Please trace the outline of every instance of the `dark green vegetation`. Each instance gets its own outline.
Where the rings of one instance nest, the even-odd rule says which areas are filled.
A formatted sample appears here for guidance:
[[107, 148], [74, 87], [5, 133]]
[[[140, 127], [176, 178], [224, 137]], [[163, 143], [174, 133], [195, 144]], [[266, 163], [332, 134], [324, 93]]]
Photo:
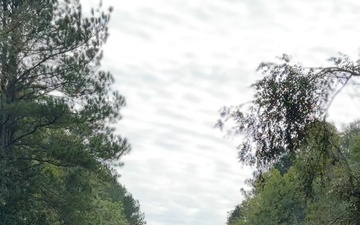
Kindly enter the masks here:
[[143, 215], [139, 209], [139, 205], [122, 185], [118, 184], [109, 166], [130, 150], [128, 143], [120, 136], [114, 134], [114, 128], [108, 125], [121, 119], [119, 112], [124, 103], [123, 97], [110, 88], [113, 81], [112, 74], [99, 70], [102, 56], [101, 49], [108, 36], [108, 23], [110, 16], [99, 9], [92, 11], [91, 17], [85, 19], [81, 13], [81, 6], [74, 0], [59, 1], [55, 0], [1, 0], [0, 5], [0, 161], [0, 225], [51, 224], [51, 225], [70, 224], [78, 225], [85, 224], [145, 224]]
[[360, 122], [354, 122], [342, 131], [337, 130], [334, 126], [327, 122], [327, 112], [334, 98], [345, 86], [349, 86], [360, 74], [360, 61], [353, 62], [347, 57], [343, 55], [331, 59], [333, 66], [321, 68], [308, 68], [291, 62], [290, 58], [284, 54], [279, 64], [269, 63], [264, 63], [260, 65], [259, 69], [265, 76], [253, 85], [255, 92], [254, 99], [248, 108], [243, 105], [236, 107], [223, 108], [222, 117], [218, 124], [221, 128], [225, 120], [233, 120], [237, 123], [231, 132], [244, 135], [244, 141], [239, 147], [239, 158], [241, 162], [257, 167], [252, 179], [248, 181], [251, 187], [250, 191], [243, 191], [245, 200], [229, 213], [227, 225], [298, 224], [306, 225], [331, 224], [360, 224]]

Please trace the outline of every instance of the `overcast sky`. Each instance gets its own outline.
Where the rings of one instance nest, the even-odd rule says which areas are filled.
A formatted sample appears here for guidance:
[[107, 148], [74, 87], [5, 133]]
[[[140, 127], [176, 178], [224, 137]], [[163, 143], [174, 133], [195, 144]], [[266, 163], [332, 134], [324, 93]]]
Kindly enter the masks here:
[[[285, 53], [292, 55], [295, 60], [307, 65], [324, 65], [327, 59], [340, 51], [353, 56], [357, 55], [360, 44], [360, 2], [347, 0], [271, 0], [104, 0], [105, 5], [114, 6], [110, 28], [110, 38], [105, 48], [103, 64], [104, 69], [109, 70], [114, 74], [116, 81], [115, 87], [127, 98], [127, 106], [122, 112], [124, 118], [117, 126], [120, 133], [128, 138], [132, 145], [133, 151], [123, 159], [125, 166], [119, 170], [122, 175], [120, 180], [140, 202], [149, 225], [220, 225], [226, 223], [226, 213], [241, 201], [240, 187], [245, 187], [244, 180], [251, 176], [251, 170], [237, 162], [236, 144], [241, 141], [237, 138], [225, 140], [224, 133], [212, 128], [219, 116], [218, 111], [223, 105], [236, 105], [251, 99], [250, 84], [261, 76], [254, 71], [261, 61], [276, 61], [275, 57]], [[350, 98], [354, 91], [345, 91], [334, 104], [331, 113], [331, 118], [340, 123], [351, 121], [355, 111], [360, 104]], [[85, 6], [98, 1], [86, 1]]]

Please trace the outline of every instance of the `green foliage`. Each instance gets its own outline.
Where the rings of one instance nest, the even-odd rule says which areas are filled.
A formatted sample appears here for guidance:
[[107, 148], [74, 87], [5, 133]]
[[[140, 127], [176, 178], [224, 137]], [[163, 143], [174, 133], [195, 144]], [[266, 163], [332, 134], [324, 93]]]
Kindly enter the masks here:
[[113, 201], [118, 202], [122, 202], [124, 211], [125, 217], [129, 224], [134, 225], [145, 225], [146, 223], [145, 218], [145, 214], [140, 211], [140, 204], [138, 200], [134, 199], [131, 193], [129, 193], [125, 187], [118, 183], [117, 183], [115, 179], [108, 188], [107, 192], [112, 200]]
[[304, 211], [305, 206], [304, 197], [299, 184], [296, 180], [296, 175], [292, 169], [283, 176], [282, 176], [278, 170], [274, 169], [264, 174], [264, 186], [254, 188], [260, 188], [257, 194], [248, 196], [248, 198], [242, 204], [242, 214], [240, 218], [233, 218], [233, 222], [228, 224], [249, 224], [253, 225], [262, 224], [300, 224], [304, 219], [305, 214]]
[[279, 64], [269, 63], [260, 64], [259, 70], [266, 76], [253, 85], [255, 92], [254, 99], [246, 110], [243, 105], [235, 107], [225, 107], [221, 113], [222, 118], [218, 124], [222, 128], [226, 120], [234, 120], [236, 125], [232, 131], [236, 134], [244, 134], [245, 138], [243, 144], [239, 146], [239, 155], [240, 161], [257, 167], [254, 177], [251, 181], [252, 189], [244, 195], [245, 199], [240, 206], [242, 210], [234, 210], [229, 217], [228, 224], [234, 225], [247, 224], [353, 224], [359, 224], [360, 193], [359, 189], [360, 163], [360, 127], [358, 122], [349, 125], [344, 132], [340, 132], [332, 125], [326, 122], [328, 110], [334, 98], [348, 83], [350, 79], [360, 76], [359, 61], [354, 62], [344, 55], [329, 59], [334, 65], [330, 67], [308, 68], [291, 62], [290, 58], [284, 54]]
[[320, 121], [326, 120], [327, 110], [331, 104], [333, 99], [352, 77], [359, 76], [358, 67], [358, 62], [354, 63], [350, 61], [347, 57], [342, 55], [338, 58], [333, 58], [330, 60], [334, 63], [334, 67], [319, 68], [308, 68], [292, 62], [289, 56], [283, 55], [279, 64], [271, 63], [262, 63], [258, 69], [265, 77], [252, 85], [255, 91], [254, 99], [247, 109], [244, 104], [238, 106], [228, 107], [224, 107], [221, 111], [221, 118], [217, 124], [221, 129], [227, 120], [231, 120], [235, 121], [236, 125], [231, 131], [235, 134], [244, 134], [246, 137], [241, 145], [238, 146], [240, 161], [252, 165], [257, 165], [259, 168], [268, 166], [279, 161], [283, 156], [296, 154], [311, 129]]
[[[125, 104], [124, 98], [110, 87], [115, 82], [111, 74], [100, 70], [102, 55], [101, 49], [108, 36], [108, 23], [111, 15], [100, 8], [96, 9], [89, 18], [83, 17], [79, 1], [75, 0], [64, 1], [50, 0], [2, 0], [0, 6], [0, 145], [0, 212], [1, 224], [27, 225], [46, 224], [58, 225], [101, 224], [136, 224], [127, 216], [126, 209], [142, 215], [136, 202], [127, 203], [128, 194], [123, 194], [121, 198], [113, 199], [108, 186], [122, 190], [122, 186], [117, 183], [110, 173], [107, 165], [113, 160], [118, 160], [131, 149], [125, 138], [114, 134], [112, 124], [121, 119], [120, 110]], [[144, 223], [144, 216], [135, 218], [135, 222]]]
[[243, 220], [244, 220], [243, 215], [243, 206], [241, 205], [237, 205], [234, 210], [233, 210], [229, 212], [228, 211], [227, 225], [231, 225], [239, 223]]
[[[240, 213], [238, 207], [233, 211], [228, 220], [228, 225], [261, 224], [302, 224], [306, 225], [329, 224], [358, 224], [360, 195], [358, 182], [360, 174], [360, 170], [358, 158], [359, 154], [360, 135], [359, 122], [351, 124], [344, 132], [338, 132], [332, 125], [322, 124], [313, 128], [302, 149], [297, 155], [290, 168], [283, 174], [278, 170], [274, 168], [267, 171], [256, 177], [251, 184], [253, 189], [245, 195], [245, 199], [242, 203]], [[333, 145], [324, 145], [324, 140], [329, 140]], [[324, 126], [329, 129], [324, 133]], [[325, 134], [330, 136], [325, 138]]]
[[[6, 159], [16, 160], [19, 158], [15, 152], [19, 152], [23, 157], [25, 152], [29, 160], [55, 160], [66, 163], [75, 156], [84, 156], [93, 160], [105, 160], [118, 158], [129, 150], [126, 140], [113, 134], [113, 128], [109, 127], [109, 122], [114, 122], [120, 119], [119, 111], [124, 104], [124, 98], [110, 88], [114, 78], [107, 72], [99, 71], [100, 62], [102, 55], [100, 48], [105, 42], [108, 34], [107, 27], [110, 16], [100, 11], [97, 15], [90, 18], [83, 18], [81, 14], [81, 6], [75, 1], [40, 1], [15, 0], [2, 2], [2, 12], [5, 16], [0, 24], [3, 31], [0, 44], [3, 50], [1, 65], [2, 76], [1, 83], [1, 115], [2, 120], [0, 138], [2, 151]], [[65, 147], [71, 142], [72, 150]], [[62, 97], [54, 96], [58, 92]], [[77, 166], [79, 162], [72, 162]]]
[[[33, 189], [31, 193], [19, 193], [17, 196], [14, 190], [9, 190], [9, 197], [11, 201], [16, 197], [23, 199], [29, 200], [29, 202], [22, 201], [23, 205], [9, 205], [3, 204], [0, 209], [1, 222], [4, 224], [56, 224], [77, 225], [82, 224], [125, 225], [136, 224], [141, 225], [146, 224], [144, 215], [140, 210], [139, 204], [125, 188], [117, 182], [116, 177], [112, 176], [110, 170], [106, 167], [102, 166], [103, 174], [96, 173], [80, 167], [62, 167], [46, 164], [38, 175], [36, 184], [38, 188], [37, 190]], [[15, 199], [15, 204], [20, 200]]]

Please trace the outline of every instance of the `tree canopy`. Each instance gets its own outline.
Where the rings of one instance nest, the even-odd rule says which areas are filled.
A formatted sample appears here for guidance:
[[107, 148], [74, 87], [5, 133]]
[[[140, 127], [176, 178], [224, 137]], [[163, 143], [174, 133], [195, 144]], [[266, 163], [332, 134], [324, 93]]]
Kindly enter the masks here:
[[340, 146], [338, 150], [333, 147], [328, 151], [341, 151], [344, 158], [340, 160], [336, 157], [330, 154], [324, 154], [322, 148], [323, 143], [313, 140], [302, 147], [302, 150], [297, 156], [288, 170], [282, 175], [278, 169], [274, 167], [262, 173], [261, 177], [254, 177], [251, 183], [253, 188], [244, 195], [244, 201], [232, 211], [229, 213], [227, 225], [264, 224], [337, 224], [358, 224], [359, 212], [359, 203], [360, 199], [358, 182], [360, 175], [360, 171], [358, 166], [359, 122], [354, 122], [345, 131], [341, 132], [334, 130], [331, 139]]
[[227, 225], [260, 224], [358, 224], [359, 212], [359, 197], [358, 182], [360, 173], [357, 159], [359, 132], [359, 122], [352, 123], [344, 131], [340, 131], [327, 121], [328, 111], [335, 97], [351, 82], [360, 75], [360, 61], [353, 61], [345, 55], [341, 54], [330, 59], [332, 66], [324, 67], [306, 67], [292, 61], [290, 57], [286, 55], [280, 56], [280, 63], [261, 63], [258, 70], [265, 76], [252, 85], [255, 91], [254, 98], [246, 108], [244, 104], [238, 106], [224, 107], [221, 112], [221, 118], [217, 125], [222, 128], [226, 120], [234, 120], [236, 125], [232, 128], [231, 133], [244, 135], [243, 143], [238, 147], [240, 161], [246, 164], [257, 166], [253, 178], [250, 182], [252, 189], [244, 194], [244, 201], [229, 213]]
[[81, 5], [78, 0], [2, 0], [0, 6], [0, 187], [0, 224], [77, 224], [145, 224], [144, 215], [140, 212], [139, 205], [126, 190], [112, 175], [110, 165], [130, 151], [130, 146], [125, 138], [115, 134], [112, 124], [121, 119], [120, 110], [125, 104], [125, 100], [112, 86], [114, 79], [110, 72], [101, 71], [102, 47], [108, 38], [108, 24], [110, 17], [111, 8], [107, 11], [100, 7], [92, 10], [89, 17], [83, 17]]
[[238, 146], [240, 161], [252, 165], [256, 165], [260, 167], [272, 164], [277, 161], [282, 157], [289, 154], [295, 154], [306, 138], [310, 130], [318, 123], [326, 120], [328, 110], [333, 100], [342, 88], [354, 77], [360, 76], [360, 66], [359, 62], [352, 62], [346, 55], [341, 55], [330, 59], [334, 66], [330, 67], [307, 67], [292, 62], [290, 56], [284, 55], [280, 58], [280, 63], [261, 63], [258, 69], [264, 76], [264, 77], [252, 85], [255, 92], [254, 98], [246, 109], [246, 104], [242, 104], [238, 106], [224, 107], [221, 111], [221, 118], [217, 124], [221, 129], [227, 120], [234, 120], [236, 124], [231, 131], [235, 134], [241, 134], [245, 135], [244, 142]]

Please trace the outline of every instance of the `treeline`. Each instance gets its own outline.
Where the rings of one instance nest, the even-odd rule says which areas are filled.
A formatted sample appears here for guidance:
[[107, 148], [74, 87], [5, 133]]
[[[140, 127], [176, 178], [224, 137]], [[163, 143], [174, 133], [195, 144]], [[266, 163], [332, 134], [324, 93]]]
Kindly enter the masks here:
[[87, 224], [100, 225], [142, 225], [146, 224], [144, 215], [140, 210], [139, 202], [133, 198], [126, 188], [117, 182], [117, 177], [112, 175], [106, 167], [103, 167], [103, 172], [95, 172], [79, 167], [60, 167], [49, 164], [44, 164], [41, 169], [36, 171], [38, 174], [25, 181], [14, 177], [12, 182], [12, 186], [2, 187], [1, 191], [2, 195], [0, 212], [1, 224], [39, 224], [58, 225], [62, 224], [71, 225]]
[[[335, 128], [331, 127], [331, 141], [336, 145], [328, 149], [332, 154], [323, 151], [322, 137], [315, 138], [318, 134], [318, 126], [309, 137], [294, 160], [283, 158], [288, 161], [285, 163], [280, 162], [276, 164], [267, 171], [260, 175], [258, 174], [250, 181], [252, 190], [244, 193], [245, 200], [230, 213], [227, 224], [230, 225], [241, 225], [249, 224], [253, 225], [262, 224], [301, 224], [305, 225], [332, 224], [357, 224], [359, 219], [360, 193], [360, 188], [358, 181], [360, 174], [360, 122], [352, 123], [344, 132], [338, 132]], [[337, 150], [335, 146], [339, 146]]]
[[336, 225], [351, 224], [359, 224], [360, 214], [360, 122], [355, 122], [340, 131], [327, 121], [328, 110], [333, 100], [341, 90], [360, 75], [360, 66], [359, 61], [353, 62], [345, 54], [330, 59], [335, 65], [331, 67], [308, 68], [292, 62], [289, 56], [284, 55], [281, 59], [281, 63], [262, 63], [258, 69], [263, 72], [264, 78], [254, 83], [255, 94], [254, 99], [247, 109], [244, 105], [224, 108], [218, 126], [223, 127], [225, 120], [234, 120], [237, 124], [232, 131], [236, 134], [244, 134], [244, 142], [239, 147], [239, 158], [241, 162], [255, 166], [256, 170], [252, 179], [247, 181], [251, 188], [248, 192], [243, 190], [244, 201], [238, 205], [228, 214], [227, 225], [237, 225], [290, 224], [307, 225], [330, 224]]
[[53, 0], [0, 0], [0, 225], [41, 225], [120, 224], [139, 225], [146, 224], [139, 204], [125, 188], [117, 182], [116, 175], [111, 169], [130, 149], [126, 139], [114, 133], [115, 128], [110, 125], [121, 119], [120, 111], [125, 103], [124, 98], [111, 87], [114, 81], [112, 74], [100, 70], [102, 54], [101, 48], [108, 36], [108, 25], [111, 9], [105, 13], [101, 7], [92, 10], [90, 17], [83, 17], [80, 1], [72, 0], [61, 1]]

